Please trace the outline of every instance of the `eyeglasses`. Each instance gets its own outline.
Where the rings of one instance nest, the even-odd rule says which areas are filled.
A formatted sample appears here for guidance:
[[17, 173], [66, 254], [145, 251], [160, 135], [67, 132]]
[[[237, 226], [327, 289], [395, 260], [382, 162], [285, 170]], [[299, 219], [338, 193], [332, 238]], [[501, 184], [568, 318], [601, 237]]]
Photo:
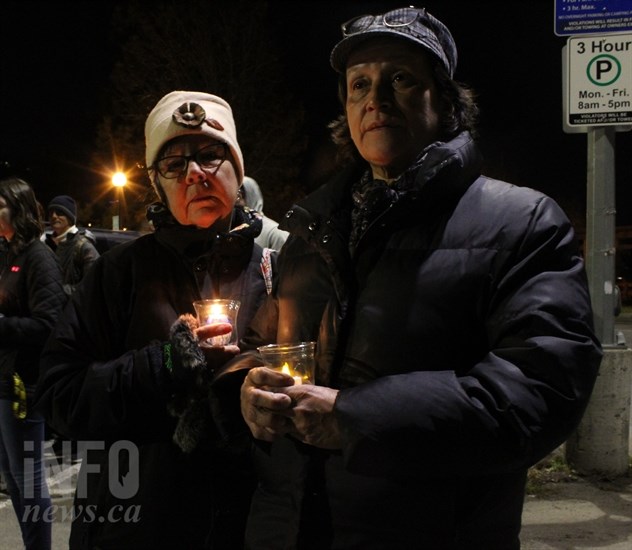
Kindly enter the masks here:
[[186, 174], [190, 161], [193, 160], [203, 169], [215, 169], [215, 173], [227, 158], [228, 148], [226, 143], [222, 142], [218, 142], [202, 148], [192, 155], [188, 156], [181, 155], [167, 156], [155, 161], [154, 166], [160, 175], [167, 179], [174, 179]]
[[347, 37], [363, 31], [372, 25], [376, 18], [382, 18], [382, 25], [393, 28], [400, 27], [404, 27], [412, 24], [419, 15], [426, 16], [426, 8], [416, 8], [412, 6], [407, 8], [400, 8], [392, 10], [381, 15], [364, 15], [355, 17], [344, 23], [341, 26], [343, 36]]

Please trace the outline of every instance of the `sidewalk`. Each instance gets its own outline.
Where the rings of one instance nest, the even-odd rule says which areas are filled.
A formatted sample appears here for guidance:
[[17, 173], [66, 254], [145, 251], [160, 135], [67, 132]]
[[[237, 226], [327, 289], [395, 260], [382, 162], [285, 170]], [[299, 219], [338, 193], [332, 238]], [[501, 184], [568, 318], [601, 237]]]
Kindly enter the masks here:
[[[528, 495], [525, 500], [521, 538], [523, 550], [630, 550], [632, 546], [632, 477], [628, 476], [611, 481], [605, 481], [574, 476], [569, 480], [554, 482], [548, 482], [538, 488], [537, 496]], [[53, 550], [62, 550], [67, 548], [70, 526], [68, 520], [53, 524]], [[64, 491], [54, 491], [53, 504], [71, 506], [71, 497]]]
[[546, 483], [538, 489], [537, 496], [527, 496], [523, 513], [522, 550], [597, 550], [630, 550], [632, 546], [632, 477], [629, 475], [612, 481], [574, 476], [571, 480]]
[[[525, 501], [521, 538], [523, 550], [629, 550], [632, 546], [632, 475], [610, 481], [573, 476], [557, 482], [549, 481], [538, 487], [536, 496], [528, 495]], [[7, 496], [0, 493], [0, 550], [7, 550], [20, 547], [19, 531]], [[76, 477], [76, 463], [68, 473], [58, 472], [49, 479], [54, 504], [60, 510], [72, 507], [72, 496], [69, 492], [66, 475], [71, 474], [71, 478]], [[70, 527], [69, 520], [58, 517], [53, 525], [53, 550], [67, 550]]]

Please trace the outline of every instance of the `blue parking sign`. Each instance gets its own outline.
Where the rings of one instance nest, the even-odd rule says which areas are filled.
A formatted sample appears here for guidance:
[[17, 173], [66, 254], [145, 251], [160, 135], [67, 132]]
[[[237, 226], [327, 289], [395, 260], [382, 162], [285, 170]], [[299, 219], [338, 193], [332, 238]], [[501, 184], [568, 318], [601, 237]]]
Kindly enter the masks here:
[[555, 34], [559, 36], [578, 35], [597, 33], [602, 34], [607, 33], [624, 32], [632, 30], [632, 0], [555, 0]]

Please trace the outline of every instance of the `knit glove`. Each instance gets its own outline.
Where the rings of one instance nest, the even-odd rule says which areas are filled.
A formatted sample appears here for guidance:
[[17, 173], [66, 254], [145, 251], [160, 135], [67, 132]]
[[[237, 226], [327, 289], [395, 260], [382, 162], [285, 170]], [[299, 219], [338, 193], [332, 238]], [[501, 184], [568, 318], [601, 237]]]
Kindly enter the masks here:
[[169, 414], [179, 419], [172, 439], [184, 452], [190, 453], [205, 435], [211, 424], [211, 420], [207, 397], [210, 385], [212, 374], [207, 367], [205, 356], [200, 347], [195, 330], [198, 326], [198, 322], [195, 317], [189, 314], [179, 316], [170, 329], [170, 340], [165, 346], [166, 367], [170, 370], [174, 385], [174, 394], [168, 405]]
[[173, 324], [170, 330], [170, 340], [165, 346], [165, 358], [168, 354], [167, 350], [170, 350], [170, 361], [167, 360], [166, 367], [170, 370], [176, 393], [189, 393], [191, 389], [204, 387], [209, 377], [205, 358], [202, 351], [195, 331], [198, 327], [198, 321], [193, 315], [183, 314]]
[[172, 439], [186, 453], [193, 451], [202, 440], [218, 436], [212, 417], [209, 394], [215, 371], [238, 353], [238, 347], [231, 350], [227, 348], [210, 348], [200, 347], [196, 330], [199, 326], [197, 319], [189, 314], [183, 314], [175, 321], [170, 330], [170, 340], [164, 347], [165, 366], [171, 373], [174, 386], [173, 396], [168, 405], [169, 414], [179, 419]]

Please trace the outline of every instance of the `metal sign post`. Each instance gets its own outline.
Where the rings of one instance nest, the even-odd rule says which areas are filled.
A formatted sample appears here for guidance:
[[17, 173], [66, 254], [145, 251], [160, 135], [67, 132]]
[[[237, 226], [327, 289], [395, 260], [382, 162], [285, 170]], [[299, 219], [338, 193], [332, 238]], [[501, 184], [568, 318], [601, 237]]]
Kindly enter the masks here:
[[616, 223], [615, 188], [615, 132], [629, 130], [632, 122], [632, 35], [615, 33], [606, 35], [572, 36], [563, 50], [564, 117], [563, 126], [566, 133], [587, 132], [587, 207], [586, 262], [594, 313], [596, 333], [604, 346], [616, 345], [614, 321], [616, 275], [615, 270], [615, 227]]
[[591, 295], [596, 334], [604, 346], [614, 345], [616, 341], [614, 317], [615, 301], [615, 216], [616, 212], [615, 201], [615, 184], [614, 163], [615, 129], [611, 127], [596, 127], [588, 130], [587, 135], [588, 160], [587, 165], [587, 220], [586, 243], [586, 266]]
[[581, 473], [614, 476], [625, 474], [629, 468], [629, 444], [630, 388], [632, 384], [632, 350], [616, 342], [614, 317], [616, 296], [615, 261], [615, 136], [617, 131], [628, 131], [632, 126], [632, 35], [623, 33], [632, 29], [632, 0], [556, 0], [556, 34], [581, 35], [570, 37], [563, 51], [564, 131], [568, 133], [586, 132], [587, 136], [587, 203], [586, 268], [589, 281], [596, 335], [603, 345], [604, 356], [589, 404], [579, 426], [566, 442], [566, 458]]

